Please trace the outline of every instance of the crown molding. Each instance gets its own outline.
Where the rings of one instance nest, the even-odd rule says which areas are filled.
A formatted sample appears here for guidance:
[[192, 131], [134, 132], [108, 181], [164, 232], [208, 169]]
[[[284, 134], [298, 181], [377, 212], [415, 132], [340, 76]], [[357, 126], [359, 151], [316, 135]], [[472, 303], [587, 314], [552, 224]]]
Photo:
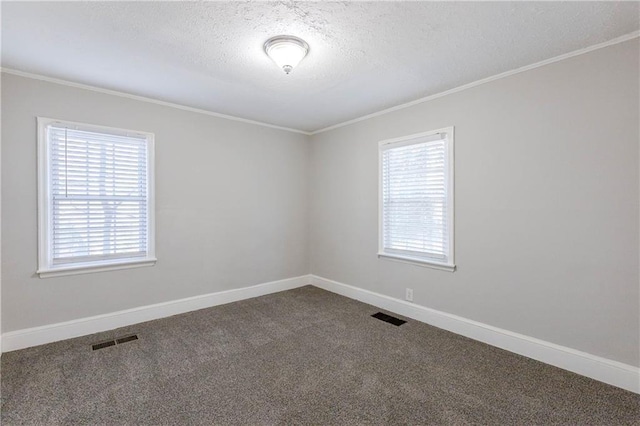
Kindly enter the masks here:
[[92, 91], [141, 101], [230, 120], [311, 136], [325, 132], [407, 108], [482, 85], [497, 80], [577, 56], [640, 37], [640, 30], [591, 46], [570, 52], [548, 59], [498, 74], [460, 86], [441, 92], [388, 108], [356, 118], [313, 131], [305, 131], [219, 113], [212, 111], [127, 93], [74, 82], [70, 81], [8, 68], [0, 68], [0, 72], [48, 82]]
[[383, 115], [407, 108], [452, 94], [476, 87], [490, 82], [534, 69], [600, 49], [627, 41], [640, 37], [640, 31], [637, 31], [594, 45], [567, 53], [529, 65], [514, 69], [460, 86], [435, 94], [431, 95], [385, 109], [363, 116], [317, 130], [310, 132], [310, 135], [315, 135]]
[[154, 104], [215, 117], [265, 127], [306, 135], [312, 134], [306, 131], [271, 124], [239, 117], [223, 114], [208, 110], [188, 106], [123, 92], [70, 81], [22, 71], [10, 68], [2, 67], [0, 72], [61, 85], [92, 91]]

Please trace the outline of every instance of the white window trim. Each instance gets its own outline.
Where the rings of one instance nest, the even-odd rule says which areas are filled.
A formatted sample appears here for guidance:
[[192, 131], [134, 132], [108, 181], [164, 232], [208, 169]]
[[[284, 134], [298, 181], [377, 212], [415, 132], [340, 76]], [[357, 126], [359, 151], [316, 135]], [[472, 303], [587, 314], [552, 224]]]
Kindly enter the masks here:
[[[454, 126], [443, 128], [396, 138], [379, 141], [378, 200], [378, 258], [385, 259], [441, 270], [452, 272], [456, 271], [455, 259], [454, 220], [455, 216], [454, 195], [455, 191], [454, 186], [455, 181], [454, 164]], [[392, 147], [398, 147], [413, 144], [416, 139], [438, 135], [446, 133], [448, 141], [447, 149], [448, 161], [447, 167], [448, 175], [448, 206], [449, 240], [450, 254], [448, 263], [443, 263], [432, 260], [427, 260], [420, 258], [416, 258], [400, 254], [385, 252], [383, 240], [384, 236], [383, 231], [383, 186], [382, 182], [383, 176], [383, 150]]]
[[[154, 134], [150, 133], [97, 125], [41, 117], [37, 117], [38, 139], [37, 161], [38, 173], [38, 268], [37, 273], [40, 278], [44, 278], [134, 268], [154, 265], [157, 260], [155, 256], [155, 177]], [[109, 260], [57, 266], [52, 266], [51, 260], [50, 221], [51, 210], [49, 192], [49, 162], [48, 147], [46, 137], [46, 127], [53, 123], [60, 123], [98, 132], [143, 135], [147, 140], [148, 167], [147, 198], [148, 210], [147, 219], [148, 239], [147, 256], [143, 258], [136, 258]]]

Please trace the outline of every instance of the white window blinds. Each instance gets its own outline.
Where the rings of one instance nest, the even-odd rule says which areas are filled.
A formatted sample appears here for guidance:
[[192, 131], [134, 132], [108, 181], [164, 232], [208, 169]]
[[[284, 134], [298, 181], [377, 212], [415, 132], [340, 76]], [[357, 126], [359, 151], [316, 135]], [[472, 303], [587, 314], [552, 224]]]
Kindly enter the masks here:
[[450, 142], [447, 132], [415, 137], [381, 145], [381, 254], [401, 257], [443, 265], [453, 266], [452, 251], [452, 219], [453, 215], [452, 174], [450, 158]]
[[147, 135], [104, 130], [84, 129], [80, 126], [56, 122], [44, 126], [47, 162], [46, 184], [47, 188], [46, 204], [47, 209], [45, 266], [40, 269], [101, 263], [116, 263], [120, 260], [138, 260], [150, 257], [151, 248], [150, 209], [150, 174], [149, 165], [150, 141]]

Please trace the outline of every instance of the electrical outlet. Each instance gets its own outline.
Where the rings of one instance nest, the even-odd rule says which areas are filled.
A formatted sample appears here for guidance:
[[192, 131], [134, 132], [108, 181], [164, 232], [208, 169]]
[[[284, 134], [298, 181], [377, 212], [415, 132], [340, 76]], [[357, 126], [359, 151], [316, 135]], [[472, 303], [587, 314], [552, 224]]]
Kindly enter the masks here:
[[406, 295], [405, 297], [407, 301], [413, 301], [413, 289], [409, 288], [406, 288]]

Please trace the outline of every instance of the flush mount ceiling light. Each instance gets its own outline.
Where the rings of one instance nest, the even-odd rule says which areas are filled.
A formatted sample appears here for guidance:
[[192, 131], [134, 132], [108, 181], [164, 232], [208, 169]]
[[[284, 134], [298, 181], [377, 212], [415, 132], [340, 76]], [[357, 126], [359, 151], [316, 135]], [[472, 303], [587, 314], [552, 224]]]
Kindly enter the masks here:
[[282, 68], [285, 73], [289, 74], [292, 70], [307, 54], [309, 50], [308, 44], [303, 40], [293, 36], [282, 35], [273, 37], [266, 41], [264, 45], [264, 49], [266, 53], [278, 66]]

